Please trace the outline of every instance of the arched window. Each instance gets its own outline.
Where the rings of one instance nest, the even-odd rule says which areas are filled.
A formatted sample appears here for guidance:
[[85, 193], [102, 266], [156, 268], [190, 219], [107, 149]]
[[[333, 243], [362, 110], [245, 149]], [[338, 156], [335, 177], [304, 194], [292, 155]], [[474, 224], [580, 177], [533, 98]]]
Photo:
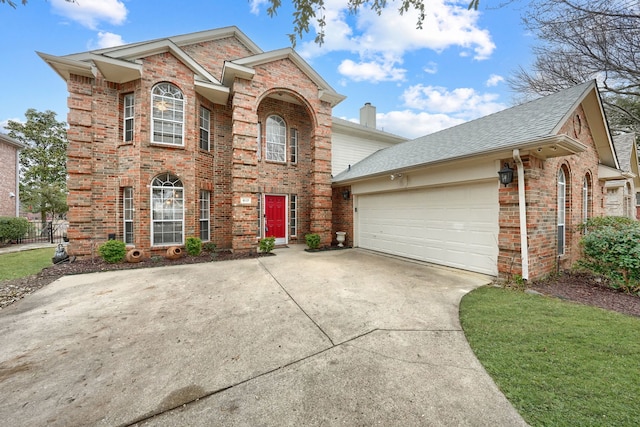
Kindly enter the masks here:
[[558, 255], [563, 255], [565, 252], [565, 239], [566, 201], [566, 176], [564, 168], [559, 169], [557, 181], [557, 229]]
[[184, 244], [184, 200], [183, 196], [184, 192], [183, 185], [179, 178], [169, 173], [158, 175], [152, 182], [151, 194], [152, 206], [152, 245]]
[[175, 86], [169, 83], [161, 83], [154, 86], [152, 93], [152, 142], [159, 143], [177, 145], [183, 145], [184, 113], [184, 100], [182, 92]]
[[266, 127], [266, 160], [281, 162], [286, 162], [286, 125], [284, 121], [281, 117], [273, 115], [267, 118]]
[[582, 197], [582, 217], [583, 223], [586, 223], [588, 219], [592, 216], [591, 206], [592, 202], [592, 195], [591, 180], [588, 174], [583, 178]]

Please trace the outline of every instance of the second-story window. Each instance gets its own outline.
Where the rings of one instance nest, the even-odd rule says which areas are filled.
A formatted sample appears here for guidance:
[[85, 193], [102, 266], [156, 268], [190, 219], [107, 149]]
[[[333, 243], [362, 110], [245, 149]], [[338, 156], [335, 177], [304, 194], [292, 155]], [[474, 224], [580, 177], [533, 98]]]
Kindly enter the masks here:
[[276, 115], [267, 117], [266, 128], [266, 145], [265, 156], [266, 160], [280, 162], [286, 162], [286, 124], [282, 118]]
[[129, 142], [133, 141], [134, 127], [134, 94], [126, 94], [123, 98], [123, 139], [125, 142]]
[[152, 96], [152, 142], [157, 143], [177, 145], [183, 146], [184, 110], [184, 98], [182, 92], [175, 86], [169, 83], [161, 83], [153, 87]]
[[204, 107], [200, 106], [199, 123], [199, 127], [200, 141], [199, 143], [200, 149], [208, 151], [210, 150], [210, 111]]
[[290, 162], [293, 164], [297, 163], [298, 159], [298, 130], [296, 129], [291, 129], [290, 134]]

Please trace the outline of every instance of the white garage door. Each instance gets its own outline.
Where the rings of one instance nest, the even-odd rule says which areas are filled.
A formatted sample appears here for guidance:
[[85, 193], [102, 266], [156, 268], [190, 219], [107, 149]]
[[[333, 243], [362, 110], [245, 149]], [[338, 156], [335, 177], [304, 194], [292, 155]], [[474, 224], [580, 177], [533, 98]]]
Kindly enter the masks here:
[[498, 237], [498, 192], [496, 181], [486, 183], [403, 191], [358, 196], [356, 219], [357, 245], [363, 248], [497, 276]]

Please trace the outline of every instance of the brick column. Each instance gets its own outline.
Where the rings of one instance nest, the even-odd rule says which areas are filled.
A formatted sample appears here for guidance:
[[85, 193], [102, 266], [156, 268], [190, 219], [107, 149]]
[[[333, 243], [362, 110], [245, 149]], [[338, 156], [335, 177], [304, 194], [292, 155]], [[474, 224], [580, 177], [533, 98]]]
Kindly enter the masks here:
[[[241, 251], [252, 250], [256, 248], [257, 222], [256, 210], [258, 201], [255, 193], [256, 183], [258, 178], [257, 159], [257, 124], [258, 120], [255, 108], [255, 98], [247, 93], [242, 92], [243, 86], [237, 82], [234, 87], [236, 91], [232, 103], [232, 153], [231, 176], [232, 216], [231, 217], [232, 249]], [[252, 201], [248, 204], [240, 203], [244, 197]]]

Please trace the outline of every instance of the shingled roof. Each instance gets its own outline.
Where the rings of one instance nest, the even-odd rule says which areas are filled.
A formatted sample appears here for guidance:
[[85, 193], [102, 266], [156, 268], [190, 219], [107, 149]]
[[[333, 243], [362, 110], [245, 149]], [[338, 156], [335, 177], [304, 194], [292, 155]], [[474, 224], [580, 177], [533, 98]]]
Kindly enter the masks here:
[[381, 150], [369, 156], [334, 178], [334, 183], [350, 181], [389, 172], [469, 157], [518, 147], [557, 135], [561, 127], [571, 116], [574, 111], [591, 90], [597, 90], [595, 81], [589, 81], [553, 94], [471, 121]]

